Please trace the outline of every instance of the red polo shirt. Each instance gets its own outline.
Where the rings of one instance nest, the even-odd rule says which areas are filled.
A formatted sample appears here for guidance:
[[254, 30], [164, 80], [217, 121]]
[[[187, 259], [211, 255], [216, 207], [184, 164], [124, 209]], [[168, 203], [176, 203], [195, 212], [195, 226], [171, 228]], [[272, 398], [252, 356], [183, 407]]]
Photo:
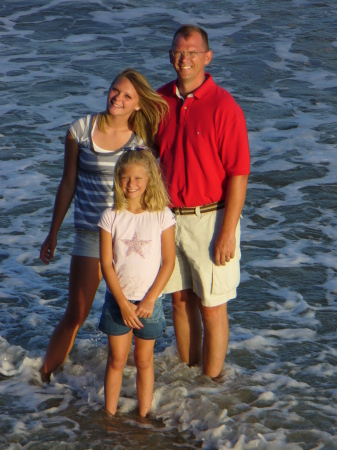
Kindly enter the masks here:
[[216, 202], [224, 199], [228, 177], [238, 175], [247, 175], [250, 171], [250, 160], [248, 139], [245, 120], [242, 110], [228, 92], [214, 83], [211, 75], [207, 74], [205, 82], [194, 92], [192, 97], [187, 97], [184, 101], [176, 95], [176, 81], [171, 82], [157, 90], [168, 103], [170, 110], [168, 118], [161, 123], [157, 135], [157, 140], [160, 150], [160, 159], [169, 194], [172, 201], [171, 206], [180, 207], [193, 207]]

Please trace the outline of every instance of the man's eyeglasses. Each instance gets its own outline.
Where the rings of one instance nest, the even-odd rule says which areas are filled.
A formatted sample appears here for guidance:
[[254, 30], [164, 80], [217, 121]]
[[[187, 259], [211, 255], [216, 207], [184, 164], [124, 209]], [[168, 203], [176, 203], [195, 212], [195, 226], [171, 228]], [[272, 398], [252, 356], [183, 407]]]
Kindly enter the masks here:
[[184, 56], [185, 56], [190, 59], [192, 59], [196, 58], [199, 54], [208, 52], [208, 50], [206, 51], [192, 51], [188, 52], [176, 51], [170, 50], [170, 54], [173, 58], [178, 59], [179, 59]]

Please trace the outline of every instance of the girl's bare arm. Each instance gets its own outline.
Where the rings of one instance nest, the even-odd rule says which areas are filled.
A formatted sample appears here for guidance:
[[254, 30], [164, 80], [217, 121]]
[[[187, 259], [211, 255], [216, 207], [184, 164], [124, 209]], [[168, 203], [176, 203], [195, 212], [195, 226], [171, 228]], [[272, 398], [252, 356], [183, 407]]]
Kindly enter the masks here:
[[41, 247], [40, 254], [41, 260], [46, 264], [52, 261], [57, 243], [57, 235], [74, 196], [76, 188], [78, 165], [79, 148], [76, 142], [68, 131], [65, 142], [64, 166], [62, 178], [56, 195], [50, 229], [48, 235]]

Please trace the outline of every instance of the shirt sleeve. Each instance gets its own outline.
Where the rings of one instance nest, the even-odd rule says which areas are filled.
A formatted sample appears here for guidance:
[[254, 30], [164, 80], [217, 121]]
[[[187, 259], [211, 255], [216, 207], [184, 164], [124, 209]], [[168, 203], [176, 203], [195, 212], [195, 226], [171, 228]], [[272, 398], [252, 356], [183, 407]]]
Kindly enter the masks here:
[[162, 213], [161, 222], [161, 227], [162, 231], [164, 231], [170, 227], [176, 224], [176, 222], [175, 217], [171, 210], [167, 207], [166, 207]]
[[228, 103], [228, 109], [225, 114], [222, 115], [222, 120], [225, 119], [218, 128], [221, 130], [219, 143], [220, 153], [224, 168], [226, 172], [229, 176], [242, 175], [250, 174], [250, 156], [247, 130], [245, 118], [242, 110], [238, 104], [232, 98]]
[[71, 123], [69, 130], [70, 133], [74, 139], [78, 144], [85, 141], [90, 140], [90, 136], [92, 125], [92, 120], [95, 119], [96, 115], [95, 114], [91, 114], [84, 117], [82, 117], [78, 119]]
[[114, 221], [115, 215], [116, 217], [116, 212], [111, 209], [112, 208], [107, 208], [102, 214], [98, 223], [98, 227], [99, 227], [106, 231], [110, 233], [112, 233], [112, 226]]
[[83, 134], [84, 130], [84, 123], [83, 119], [78, 119], [71, 123], [71, 124], [69, 128], [69, 131], [72, 136], [77, 143], [79, 143], [80, 139], [80, 136]]

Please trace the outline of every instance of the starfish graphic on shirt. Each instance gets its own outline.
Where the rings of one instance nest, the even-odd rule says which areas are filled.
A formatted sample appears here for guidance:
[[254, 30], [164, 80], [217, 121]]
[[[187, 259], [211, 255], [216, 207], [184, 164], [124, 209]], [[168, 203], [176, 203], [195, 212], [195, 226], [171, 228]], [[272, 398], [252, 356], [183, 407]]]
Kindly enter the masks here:
[[145, 259], [145, 255], [143, 253], [142, 248], [146, 245], [152, 241], [150, 240], [142, 240], [138, 239], [137, 231], [135, 231], [135, 232], [132, 239], [121, 239], [121, 240], [128, 248], [125, 256], [128, 256], [132, 254], [132, 253], [136, 253], [144, 259]]

